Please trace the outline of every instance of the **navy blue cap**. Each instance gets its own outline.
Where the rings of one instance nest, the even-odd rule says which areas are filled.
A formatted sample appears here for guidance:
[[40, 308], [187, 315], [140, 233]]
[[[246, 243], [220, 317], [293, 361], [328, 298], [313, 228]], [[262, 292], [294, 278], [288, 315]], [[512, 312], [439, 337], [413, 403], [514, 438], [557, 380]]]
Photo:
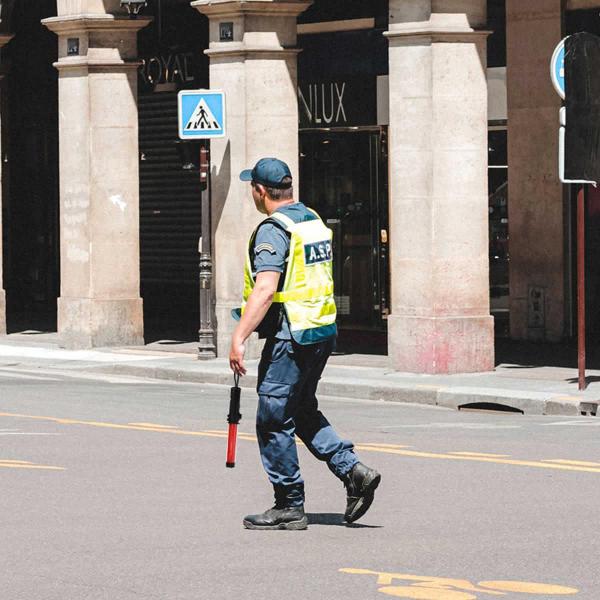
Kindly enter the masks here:
[[253, 169], [246, 169], [239, 174], [242, 181], [253, 181], [268, 187], [282, 189], [290, 187], [291, 184], [282, 180], [292, 177], [290, 169], [286, 163], [276, 158], [262, 158], [256, 164]]

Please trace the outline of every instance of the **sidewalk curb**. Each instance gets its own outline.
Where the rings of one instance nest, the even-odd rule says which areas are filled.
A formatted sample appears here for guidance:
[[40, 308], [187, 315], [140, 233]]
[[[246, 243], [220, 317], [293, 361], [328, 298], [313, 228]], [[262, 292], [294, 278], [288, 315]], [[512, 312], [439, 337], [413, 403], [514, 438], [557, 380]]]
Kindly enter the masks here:
[[[597, 411], [598, 403], [588, 399], [554, 394], [549, 392], [513, 391], [497, 388], [436, 386], [432, 385], [417, 385], [410, 386], [391, 383], [361, 383], [351, 378], [330, 377], [324, 376], [319, 384], [319, 392], [323, 395], [332, 398], [346, 398], [373, 401], [408, 403], [443, 407], [456, 410], [473, 405], [501, 405], [515, 409], [527, 415], [578, 416], [584, 414], [592, 414]], [[221, 368], [207, 368], [195, 371], [157, 366], [144, 366], [128, 364], [113, 364], [90, 368], [92, 372], [116, 375], [124, 375], [189, 383], [199, 383], [232, 386], [232, 376], [229, 371]], [[255, 390], [257, 377], [251, 373], [242, 378], [240, 384], [243, 389]]]

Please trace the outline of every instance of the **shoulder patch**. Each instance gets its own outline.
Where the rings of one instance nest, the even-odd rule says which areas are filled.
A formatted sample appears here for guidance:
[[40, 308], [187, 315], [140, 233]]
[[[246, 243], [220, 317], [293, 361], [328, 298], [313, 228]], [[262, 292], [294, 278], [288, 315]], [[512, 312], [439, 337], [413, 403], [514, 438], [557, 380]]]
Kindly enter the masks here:
[[261, 243], [255, 247], [255, 254], [257, 254], [263, 251], [267, 251], [271, 253], [272, 254], [276, 254], [276, 251], [273, 245], [269, 243]]

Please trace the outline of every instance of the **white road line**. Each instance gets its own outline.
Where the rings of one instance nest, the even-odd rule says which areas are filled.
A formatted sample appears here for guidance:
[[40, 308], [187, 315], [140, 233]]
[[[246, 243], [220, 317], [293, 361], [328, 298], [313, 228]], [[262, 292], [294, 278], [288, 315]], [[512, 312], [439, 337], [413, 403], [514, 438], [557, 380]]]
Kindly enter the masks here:
[[162, 385], [176, 383], [184, 384], [187, 382], [180, 382], [157, 379], [145, 379], [143, 375], [138, 376], [130, 375], [114, 375], [103, 373], [92, 373], [57, 371], [63, 378], [97, 381], [102, 381], [103, 383], [126, 384], [149, 385]]
[[542, 423], [542, 425], [547, 426], [600, 426], [600, 419], [596, 420], [594, 417], [590, 417], [589, 420], [584, 421], [582, 420], [574, 421], [576, 420], [570, 421], [565, 421], [546, 423]]
[[[117, 362], [132, 362], [160, 360], [162, 356], [135, 355], [131, 354], [120, 354], [116, 352], [87, 351], [83, 350], [65, 350], [53, 348], [48, 348], [4, 345], [0, 344], [0, 356], [7, 357], [18, 357], [37, 358], [53, 360], [70, 360], [75, 361], [106, 362], [112, 363]], [[189, 356], [193, 359], [193, 354]]]
[[430, 428], [435, 429], [462, 429], [483, 430], [506, 429], [521, 429], [522, 425], [500, 425], [480, 423], [431, 423], [427, 424], [414, 424], [392, 425], [385, 425], [377, 427], [382, 430], [397, 429], [422, 428], [426, 429]]
[[11, 371], [0, 368], [0, 378], [9, 379], [32, 379], [50, 381], [60, 381], [60, 378], [53, 376], [48, 376], [30, 373], [18, 373], [11, 370]]
[[[61, 369], [36, 369], [35, 373], [26, 369], [20, 370], [19, 373], [21, 379], [31, 379], [50, 380], [60, 382], [64, 382], [65, 379], [71, 379], [95, 381], [101, 381], [104, 383], [125, 384], [148, 385], [198, 385], [192, 382], [187, 382], [156, 379], [146, 379], [144, 375], [113, 375], [105, 373], [95, 373], [79, 372], [76, 367], [68, 371]], [[2, 370], [0, 367], [0, 380], [2, 377]], [[48, 378], [40, 374], [49, 374]], [[5, 377], [10, 378], [10, 376]]]
[[62, 435], [64, 434], [58, 433], [33, 432], [1, 432], [0, 430], [0, 436], [5, 435], [9, 435], [32, 436], [57, 436]]

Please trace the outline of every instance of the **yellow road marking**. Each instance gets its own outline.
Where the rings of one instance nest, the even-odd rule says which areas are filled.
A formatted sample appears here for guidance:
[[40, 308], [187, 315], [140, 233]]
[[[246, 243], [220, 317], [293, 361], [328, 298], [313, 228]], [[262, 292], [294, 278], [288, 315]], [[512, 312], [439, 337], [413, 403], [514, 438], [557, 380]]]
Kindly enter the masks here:
[[18, 418], [49, 421], [59, 424], [72, 425], [80, 425], [127, 430], [144, 431], [150, 431], [194, 436], [217, 437], [222, 438], [223, 434], [207, 432], [199, 432], [174, 429], [169, 429], [162, 427], [118, 424], [105, 422], [89, 421], [43, 416], [30, 415], [7, 413], [0, 413], [0, 416]]
[[462, 456], [486, 457], [491, 458], [507, 458], [511, 455], [493, 454], [485, 453], [469, 452], [463, 451], [465, 452], [448, 452], [448, 454]]
[[[257, 439], [255, 435], [248, 433], [238, 431], [237, 436], [242, 439], [249, 441], [256, 441]], [[228, 437], [228, 432], [221, 430], [203, 430], [203, 432], [213, 434], [217, 434], [219, 437], [226, 438]]]
[[571, 595], [579, 593], [578, 589], [549, 584], [544, 584], [528, 582], [508, 581], [484, 581], [479, 583], [480, 586], [497, 590], [501, 590], [507, 592], [514, 592], [518, 593], [539, 595], [543, 594], [556, 595]]
[[157, 428], [164, 429], [178, 429], [178, 427], [176, 426], [163, 425], [151, 423], [139, 422], [141, 423], [129, 423], [129, 425], [143, 427]]
[[402, 445], [387, 443], [369, 443], [361, 442], [361, 445], [373, 447], [390, 448], [394, 448], [398, 449], [403, 448], [410, 448], [411, 446], [406, 445]]
[[[592, 466], [539, 461], [519, 460], [493, 457], [482, 455], [448, 454], [407, 450], [379, 444], [355, 444], [356, 449], [364, 451], [394, 454], [407, 457], [478, 462], [482, 462], [556, 470], [593, 473], [600, 473], [600, 465]], [[42, 416], [7, 413], [1, 412], [0, 417], [6, 417], [41, 420], [70, 425], [81, 425], [126, 430], [149, 431], [189, 436], [222, 438], [227, 437], [227, 432], [205, 431], [193, 431], [160, 427], [143, 426], [130, 424], [130, 425]], [[256, 437], [250, 434], [239, 433], [238, 438], [247, 441], [255, 441]]]
[[593, 462], [573, 460], [555, 459], [545, 460], [542, 462], [554, 463], [559, 464], [572, 465], [588, 467], [595, 467], [600, 468], [600, 462]]
[[67, 469], [60, 467], [44, 465], [39, 465], [23, 461], [17, 461], [0, 459], [0, 468], [30, 469], [43, 470], [56, 470], [63, 471]]
[[475, 594], [480, 594], [500, 596], [506, 596], [508, 591], [524, 594], [547, 595], [571, 595], [576, 594], [580, 591], [575, 588], [556, 585], [530, 582], [508, 581], [485, 581], [475, 584], [467, 580], [384, 572], [380, 572], [364, 569], [342, 568], [339, 572], [357, 575], [369, 575], [377, 577], [376, 584], [383, 587], [378, 588], [379, 593], [397, 597], [427, 600], [474, 600], [483, 597]]
[[482, 462], [549, 469], [596, 473], [600, 473], [600, 466], [596, 468], [572, 465], [568, 465], [535, 461], [520, 460], [497, 458], [491, 458], [483, 456], [469, 456], [413, 451], [388, 448], [357, 445], [356, 448], [365, 451], [374, 451], [384, 453], [396, 454], [409, 457], [440, 459], [445, 460], [456, 460]]

